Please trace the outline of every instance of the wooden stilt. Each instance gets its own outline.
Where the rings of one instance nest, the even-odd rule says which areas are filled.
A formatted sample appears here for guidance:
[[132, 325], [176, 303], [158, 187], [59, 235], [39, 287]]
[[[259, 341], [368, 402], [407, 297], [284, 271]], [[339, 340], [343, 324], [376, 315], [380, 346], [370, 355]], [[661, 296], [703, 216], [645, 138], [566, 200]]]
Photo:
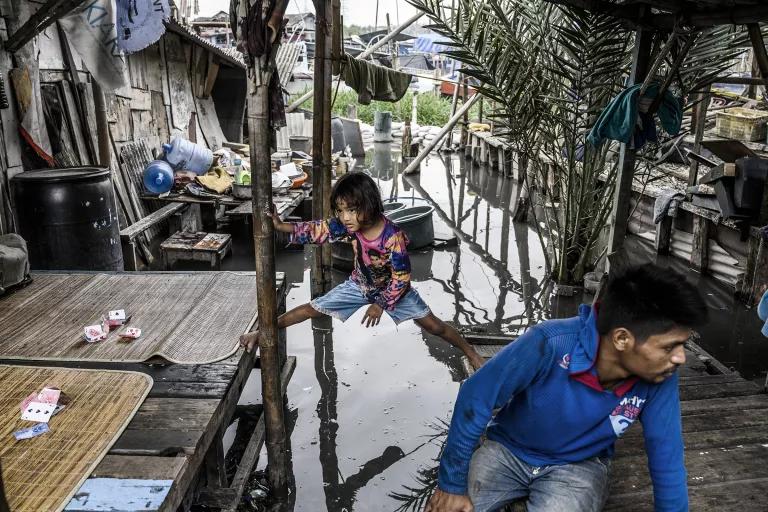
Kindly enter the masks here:
[[255, 253], [260, 341], [259, 347], [267, 451], [269, 463], [268, 479], [275, 496], [279, 498], [287, 496], [288, 490], [286, 436], [283, 401], [280, 373], [281, 369], [278, 339], [275, 261], [274, 227], [271, 218], [266, 214], [272, 207], [271, 156], [269, 114], [269, 84], [272, 73], [276, 72], [274, 64], [274, 56], [280, 41], [276, 41], [270, 54], [254, 59], [248, 70], [247, 116], [251, 159], [253, 208], [253, 234]]
[[[618, 251], [622, 245], [627, 231], [628, 220], [636, 155], [634, 149], [629, 148], [626, 144], [622, 144], [620, 153], [619, 168], [611, 218], [611, 225], [608, 246], [608, 253], [609, 257]], [[646, 76], [649, 65], [653, 32], [640, 28], [637, 32], [635, 47], [633, 54], [633, 64], [629, 82], [631, 85], [642, 83]]]
[[711, 221], [698, 215], [694, 215], [693, 220], [693, 244], [690, 264], [692, 268], [702, 273], [706, 272], [708, 265], [708, 241]]

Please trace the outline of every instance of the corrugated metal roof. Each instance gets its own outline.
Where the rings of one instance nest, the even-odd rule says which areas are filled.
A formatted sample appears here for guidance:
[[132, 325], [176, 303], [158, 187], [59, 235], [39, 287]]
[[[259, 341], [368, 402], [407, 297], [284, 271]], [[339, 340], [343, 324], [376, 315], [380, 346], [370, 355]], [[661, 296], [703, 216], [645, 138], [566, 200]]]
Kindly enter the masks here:
[[240, 51], [235, 48], [220, 48], [214, 45], [202, 38], [191, 28], [183, 25], [173, 18], [166, 22], [167, 29], [198, 45], [207, 49], [235, 67], [246, 69], [246, 64], [243, 55]]

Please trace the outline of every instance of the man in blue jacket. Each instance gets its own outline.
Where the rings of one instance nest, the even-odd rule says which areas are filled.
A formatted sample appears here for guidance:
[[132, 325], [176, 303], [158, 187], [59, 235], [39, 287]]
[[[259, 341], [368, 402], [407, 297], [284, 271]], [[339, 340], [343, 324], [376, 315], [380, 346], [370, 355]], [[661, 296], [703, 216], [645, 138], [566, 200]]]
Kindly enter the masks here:
[[684, 344], [695, 327], [701, 327], [707, 320], [707, 309], [699, 292], [679, 275], [650, 264], [628, 270], [610, 281], [600, 304], [593, 308], [582, 305], [576, 318], [546, 321], [532, 328], [489, 361], [460, 387], [439, 471], [438, 488], [426, 508], [426, 512], [494, 512], [510, 502], [527, 497], [528, 512], [577, 512], [600, 511], [608, 496], [610, 465], [615, 442], [637, 418], [642, 422], [656, 511], [687, 511], [688, 499], [676, 369], [685, 363]]

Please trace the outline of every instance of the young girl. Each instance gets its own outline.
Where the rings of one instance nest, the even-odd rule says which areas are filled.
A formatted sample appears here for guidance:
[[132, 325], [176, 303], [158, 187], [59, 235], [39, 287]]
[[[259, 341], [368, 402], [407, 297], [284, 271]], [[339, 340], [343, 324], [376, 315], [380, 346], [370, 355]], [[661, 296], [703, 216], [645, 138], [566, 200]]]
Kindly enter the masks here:
[[[411, 320], [431, 334], [438, 336], [461, 349], [476, 369], [483, 365], [483, 359], [454, 328], [436, 317], [410, 284], [410, 261], [406, 250], [407, 238], [401, 230], [383, 215], [383, 206], [377, 184], [367, 175], [359, 171], [344, 175], [336, 183], [331, 194], [331, 203], [335, 208], [335, 216], [328, 220], [292, 223], [282, 222], [275, 214], [271, 215], [276, 230], [291, 234], [292, 242], [302, 244], [319, 244], [338, 241], [348, 241], [352, 243], [355, 258], [354, 269], [349, 279], [326, 294], [281, 315], [278, 319], [278, 329], [326, 314], [345, 321], [363, 306], [368, 306], [361, 323], [368, 327], [377, 325], [384, 311], [398, 324]], [[258, 333], [249, 333], [241, 336], [240, 342], [249, 352], [258, 342]]]

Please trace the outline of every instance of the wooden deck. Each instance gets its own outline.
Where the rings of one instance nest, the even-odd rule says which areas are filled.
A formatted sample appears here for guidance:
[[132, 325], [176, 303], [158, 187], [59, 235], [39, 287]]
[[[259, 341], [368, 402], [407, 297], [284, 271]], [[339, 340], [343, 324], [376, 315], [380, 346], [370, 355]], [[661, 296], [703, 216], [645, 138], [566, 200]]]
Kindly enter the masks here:
[[[68, 362], [1, 360], [3, 364], [12, 364], [112, 369], [145, 372], [155, 380], [148, 396], [126, 429], [70, 503], [66, 510], [89, 511], [119, 510], [124, 511], [169, 511], [186, 510], [201, 496], [215, 496], [216, 503], [236, 506], [264, 440], [263, 415], [245, 453], [251, 454], [248, 468], [241, 464], [232, 482], [227, 482], [224, 473], [223, 434], [233, 419], [241, 393], [252, 369], [258, 368], [258, 358], [241, 350], [227, 359], [216, 363], [199, 365], [79, 362]], [[283, 393], [295, 367], [295, 358], [287, 357], [282, 372]], [[284, 277], [279, 272], [277, 283], [279, 312], [283, 311], [286, 292]], [[281, 336], [281, 351], [285, 355], [284, 332]], [[254, 406], [258, 413], [261, 406]]]
[[[692, 345], [687, 348], [686, 364], [680, 371], [680, 391], [690, 506], [690, 510], [700, 512], [734, 510], [741, 512], [766, 512], [768, 506], [768, 397], [757, 385], [728, 370], [697, 346]], [[616, 444], [616, 452], [612, 467], [611, 493], [604, 512], [630, 510], [634, 512], [653, 511], [653, 495], [642, 436], [642, 426], [637, 422]], [[505, 346], [498, 344], [503, 337], [466, 335], [467, 339], [484, 358], [490, 358]], [[469, 371], [466, 359], [464, 371]]]

